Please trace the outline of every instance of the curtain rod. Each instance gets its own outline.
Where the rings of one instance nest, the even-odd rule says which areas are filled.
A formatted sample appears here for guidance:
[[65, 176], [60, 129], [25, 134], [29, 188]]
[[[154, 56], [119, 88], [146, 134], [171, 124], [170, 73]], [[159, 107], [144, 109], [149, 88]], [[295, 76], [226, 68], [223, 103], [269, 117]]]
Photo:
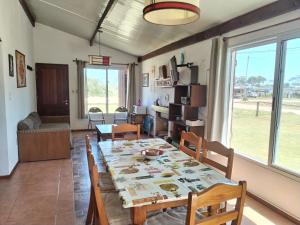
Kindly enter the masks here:
[[[120, 65], [127, 66], [130, 64], [128, 63], [112, 63], [109, 65]], [[75, 62], [79, 60], [80, 59], [75, 58], [77, 59], [73, 60], [73, 62]], [[88, 61], [84, 61], [83, 59], [84, 62], [89, 63]], [[135, 66], [139, 65], [135, 63]]]
[[299, 20], [300, 20], [300, 17], [299, 17], [286, 21], [271, 25], [270, 25], [266, 27], [261, 28], [247, 32], [231, 36], [227, 37], [224, 37], [223, 40], [225, 41], [229, 39], [242, 36], [252, 33], [256, 32], [270, 28], [274, 27], [288, 23], [293, 22]]

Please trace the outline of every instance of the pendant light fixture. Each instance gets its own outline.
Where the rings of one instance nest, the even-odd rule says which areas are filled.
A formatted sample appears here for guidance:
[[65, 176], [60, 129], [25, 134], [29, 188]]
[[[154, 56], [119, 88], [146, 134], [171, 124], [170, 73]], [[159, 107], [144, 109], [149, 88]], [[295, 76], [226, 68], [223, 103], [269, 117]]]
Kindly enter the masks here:
[[108, 56], [102, 56], [101, 53], [100, 35], [100, 33], [101, 33], [103, 32], [99, 29], [98, 31], [99, 35], [99, 55], [89, 55], [89, 64], [92, 65], [98, 65], [109, 66], [110, 64], [110, 57]]
[[197, 20], [200, 16], [200, 10], [199, 8], [200, 0], [175, 0], [171, 1], [165, 0], [145, 0], [145, 6], [143, 10], [143, 15], [145, 20], [152, 23], [156, 24], [165, 25], [181, 25], [191, 23]]

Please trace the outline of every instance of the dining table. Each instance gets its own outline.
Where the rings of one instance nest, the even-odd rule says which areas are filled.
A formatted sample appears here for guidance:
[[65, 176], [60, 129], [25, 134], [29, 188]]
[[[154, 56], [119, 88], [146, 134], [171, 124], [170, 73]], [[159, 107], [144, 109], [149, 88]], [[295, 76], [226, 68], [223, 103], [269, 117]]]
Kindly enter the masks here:
[[[150, 139], [110, 141], [101, 141], [98, 145], [115, 187], [119, 194], [123, 207], [131, 209], [131, 215], [133, 224], [140, 225], [144, 224], [148, 212], [174, 207], [184, 206], [188, 204], [188, 196], [189, 192], [200, 192], [217, 183], [235, 183], [228, 179], [222, 174], [186, 154], [164, 140], [159, 138], [148, 138]], [[143, 152], [150, 149], [156, 149], [161, 150], [163, 154], [155, 159], [150, 159], [146, 158]]]

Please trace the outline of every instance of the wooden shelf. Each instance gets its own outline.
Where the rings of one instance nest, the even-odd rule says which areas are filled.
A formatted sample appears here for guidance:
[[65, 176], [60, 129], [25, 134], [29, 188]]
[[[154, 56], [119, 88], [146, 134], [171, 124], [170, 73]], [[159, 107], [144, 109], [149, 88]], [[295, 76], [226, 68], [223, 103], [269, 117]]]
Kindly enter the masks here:
[[[206, 106], [207, 89], [207, 85], [193, 84], [190, 85], [180, 85], [174, 86], [175, 90], [174, 97], [174, 103], [169, 103], [169, 121], [173, 121], [174, 125], [173, 124], [172, 138], [174, 142], [179, 141], [182, 130], [194, 132], [197, 135], [204, 137], [204, 130], [205, 126], [190, 126], [186, 125], [185, 120], [198, 120], [199, 107]], [[189, 97], [189, 104], [181, 104], [181, 97]]]

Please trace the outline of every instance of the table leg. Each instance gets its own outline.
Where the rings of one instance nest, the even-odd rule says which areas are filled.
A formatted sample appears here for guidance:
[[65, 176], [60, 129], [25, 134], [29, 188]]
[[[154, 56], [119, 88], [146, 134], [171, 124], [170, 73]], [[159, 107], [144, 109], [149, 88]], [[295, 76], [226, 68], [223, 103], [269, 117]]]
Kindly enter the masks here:
[[147, 213], [145, 208], [143, 207], [135, 207], [131, 208], [131, 213], [132, 221], [134, 225], [143, 225], [145, 223], [146, 219], [146, 217]]
[[101, 135], [99, 131], [97, 129], [97, 142], [100, 142], [101, 139]]

